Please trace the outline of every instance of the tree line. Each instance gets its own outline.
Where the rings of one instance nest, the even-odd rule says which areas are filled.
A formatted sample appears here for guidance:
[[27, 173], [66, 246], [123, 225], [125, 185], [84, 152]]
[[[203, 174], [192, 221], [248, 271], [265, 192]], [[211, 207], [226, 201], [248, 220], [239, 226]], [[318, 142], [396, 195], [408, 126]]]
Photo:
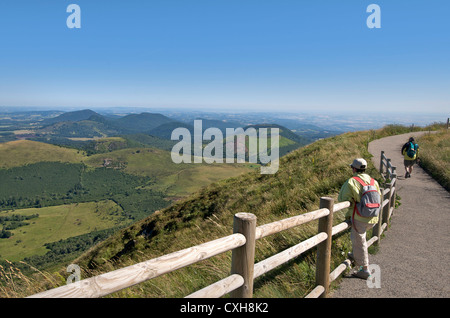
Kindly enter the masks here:
[[83, 164], [74, 164], [54, 162], [42, 162], [8, 169], [0, 169], [0, 210], [4, 210], [28, 208], [36, 208], [66, 204], [97, 201], [106, 199], [113, 200], [122, 207], [127, 218], [136, 221], [168, 205], [164, 193], [145, 188], [152, 180], [151, 178], [131, 175], [115, 169], [105, 168], [89, 168]]
[[19, 227], [24, 226], [29, 224], [28, 222], [24, 222], [24, 221], [39, 217], [39, 214], [25, 215], [11, 214], [13, 215], [4, 216], [0, 216], [0, 225], [2, 225], [2, 229], [0, 232], [0, 239], [4, 238], [8, 238], [12, 236], [14, 234], [10, 231]]

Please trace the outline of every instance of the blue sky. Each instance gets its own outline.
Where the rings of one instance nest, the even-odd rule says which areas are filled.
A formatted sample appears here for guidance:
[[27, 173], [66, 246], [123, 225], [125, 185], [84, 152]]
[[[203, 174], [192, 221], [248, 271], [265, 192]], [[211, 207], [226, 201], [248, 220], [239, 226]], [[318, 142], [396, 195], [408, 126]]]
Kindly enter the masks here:
[[[393, 0], [385, 1], [343, 0], [339, 1], [311, 0], [151, 0], [144, 1], [86, 0], [1, 0], [0, 5], [0, 106], [90, 107], [138, 106], [147, 107], [192, 107], [208, 109], [288, 111], [379, 110], [448, 113], [450, 106], [450, 0]], [[70, 29], [66, 26], [67, 6], [73, 2], [81, 7], [81, 29]], [[381, 29], [368, 29], [366, 7], [373, 2], [381, 7]]]

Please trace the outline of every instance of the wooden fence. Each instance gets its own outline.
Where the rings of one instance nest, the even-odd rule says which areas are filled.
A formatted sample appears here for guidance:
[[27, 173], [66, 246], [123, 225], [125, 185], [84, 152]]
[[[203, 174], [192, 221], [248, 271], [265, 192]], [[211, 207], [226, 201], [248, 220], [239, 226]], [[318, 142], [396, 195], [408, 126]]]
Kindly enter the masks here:
[[[148, 280], [193, 264], [228, 251], [232, 250], [231, 272], [229, 276], [185, 297], [190, 298], [217, 298], [228, 294], [235, 298], [250, 298], [253, 294], [253, 280], [258, 277], [317, 246], [316, 273], [316, 286], [306, 297], [310, 298], [327, 297], [329, 290], [330, 283], [340, 276], [351, 263], [348, 258], [330, 273], [332, 236], [351, 228], [346, 221], [333, 227], [333, 217], [334, 213], [349, 207], [351, 203], [347, 201], [334, 204], [333, 198], [321, 197], [320, 206], [318, 210], [259, 226], [256, 226], [257, 217], [250, 213], [237, 213], [234, 217], [233, 234], [202, 244], [123, 268], [46, 291], [30, 296], [30, 298], [92, 298], [105, 296]], [[255, 264], [254, 260], [256, 240], [312, 221], [318, 219], [318, 234], [300, 243]], [[382, 210], [378, 223], [373, 229], [372, 236], [367, 245], [379, 244], [381, 235], [388, 225], [395, 203], [395, 175], [389, 174], [390, 180], [382, 191]], [[383, 175], [382, 166], [386, 166], [392, 173], [392, 169], [382, 151], [380, 171]]]
[[384, 179], [385, 180], [391, 179], [395, 179], [397, 176], [396, 171], [396, 167], [391, 165], [391, 159], [387, 158], [384, 152], [385, 151], [381, 151], [380, 160], [380, 173]]

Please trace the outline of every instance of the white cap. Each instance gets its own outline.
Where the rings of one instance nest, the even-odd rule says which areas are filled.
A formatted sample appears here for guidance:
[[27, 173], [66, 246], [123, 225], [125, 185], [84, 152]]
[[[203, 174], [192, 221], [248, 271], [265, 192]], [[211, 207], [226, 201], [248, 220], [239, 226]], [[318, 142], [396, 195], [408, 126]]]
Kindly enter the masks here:
[[358, 169], [366, 169], [367, 167], [367, 161], [362, 158], [356, 158], [350, 166], [351, 167]]

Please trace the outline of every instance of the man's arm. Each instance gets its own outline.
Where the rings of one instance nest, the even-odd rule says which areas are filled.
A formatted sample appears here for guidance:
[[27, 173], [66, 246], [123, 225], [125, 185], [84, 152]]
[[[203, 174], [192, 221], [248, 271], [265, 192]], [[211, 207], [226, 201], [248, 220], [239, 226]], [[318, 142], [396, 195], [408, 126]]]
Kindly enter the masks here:
[[[354, 200], [354, 195], [353, 190], [350, 184], [348, 179], [342, 186], [338, 196], [338, 201], [341, 202], [346, 201], [350, 201], [352, 204]], [[352, 211], [352, 209], [348, 209], [348, 210], [345, 216], [346, 219], [351, 219]]]
[[405, 143], [402, 148], [401, 150], [401, 154], [404, 155], [404, 151], [406, 150], [407, 144]]
[[342, 186], [339, 193], [338, 197], [338, 201], [341, 202], [345, 201], [349, 201], [349, 199], [351, 195], [350, 188], [349, 190], [348, 179]]

